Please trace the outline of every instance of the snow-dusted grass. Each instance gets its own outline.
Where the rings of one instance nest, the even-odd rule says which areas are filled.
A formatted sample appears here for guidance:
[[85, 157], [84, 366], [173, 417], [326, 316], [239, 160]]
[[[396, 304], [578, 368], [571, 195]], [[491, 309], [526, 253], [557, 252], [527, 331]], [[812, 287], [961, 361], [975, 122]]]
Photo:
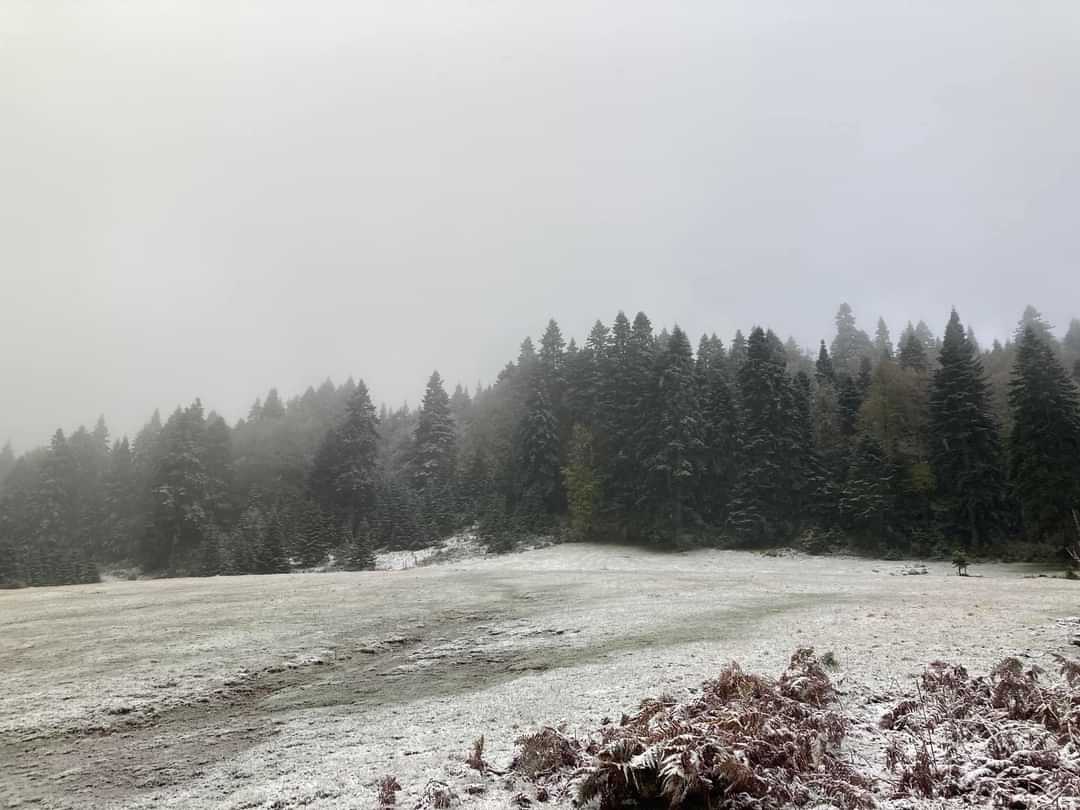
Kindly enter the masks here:
[[[430, 777], [447, 781], [462, 795], [467, 782], [486, 781], [486, 794], [464, 797], [467, 808], [506, 807], [510, 796], [493, 777], [483, 780], [464, 763], [470, 743], [484, 733], [488, 762], [505, 765], [516, 737], [541, 725], [566, 722], [569, 731], [583, 732], [636, 706], [641, 697], [694, 688], [733, 658], [747, 670], [777, 674], [797, 645], [835, 653], [838, 682], [848, 709], [876, 715], [875, 697], [897, 692], [931, 660], [946, 659], [983, 672], [1008, 654], [1044, 661], [1051, 652], [1067, 652], [1067, 629], [1055, 621], [1078, 611], [1080, 585], [1066, 580], [1025, 578], [1029, 568], [1003, 565], [972, 566], [972, 578], [952, 577], [951, 565], [931, 563], [925, 576], [901, 576], [910, 564], [841, 558], [771, 557], [731, 550], [668, 554], [616, 547], [571, 544], [506, 556], [485, 556], [395, 571], [146, 581], [0, 592], [0, 800], [43, 800], [38, 806], [306, 807], [373, 807], [378, 777], [392, 772], [403, 786], [397, 805], [412, 808]], [[860, 742], [868, 753], [879, 743], [866, 732]], [[88, 730], [123, 732], [84, 738]]]

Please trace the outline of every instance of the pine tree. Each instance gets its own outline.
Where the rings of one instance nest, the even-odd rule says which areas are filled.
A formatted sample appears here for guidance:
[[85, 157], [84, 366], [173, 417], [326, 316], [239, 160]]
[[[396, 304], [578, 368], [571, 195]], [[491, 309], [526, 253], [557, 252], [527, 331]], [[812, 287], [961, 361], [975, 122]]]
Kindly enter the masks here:
[[737, 480], [728, 523], [733, 532], [742, 540], [753, 543], [769, 542], [790, 538], [793, 528], [790, 504], [792, 484], [789, 438], [793, 421], [791, 383], [784, 369], [783, 358], [776, 355], [772, 342], [759, 326], [751, 332], [747, 345], [747, 357], [737, 376], [742, 427]]
[[1057, 349], [1058, 343], [1052, 332], [1053, 327], [1047, 323], [1041, 313], [1033, 305], [1027, 305], [1016, 328], [1014, 335], [1015, 342], [1019, 344], [1023, 339], [1027, 331], [1031, 330], [1039, 339], [1053, 349]]
[[213, 505], [211, 482], [206, 468], [205, 437], [206, 423], [201, 402], [197, 399], [186, 409], [177, 409], [162, 430], [160, 440], [161, 446], [152, 475], [153, 511], [151, 518], [151, 531], [145, 538], [141, 556], [145, 566], [152, 570], [162, 569], [181, 570], [195, 566], [190, 554], [200, 545], [213, 521]]
[[884, 541], [887, 533], [888, 519], [892, 503], [892, 468], [880, 444], [870, 434], [863, 434], [853, 452], [847, 476], [842, 488], [839, 506], [845, 523], [850, 527], [862, 533], [873, 532], [879, 541]]
[[0, 450], [0, 488], [2, 488], [4, 481], [14, 468], [16, 461], [11, 442], [8, 440]]
[[1050, 347], [1034, 326], [1028, 324], [1019, 342], [1013, 376], [1009, 389], [1009, 403], [1013, 412], [1013, 428], [1010, 440], [1010, 481], [1020, 503], [1025, 532], [1034, 540], [1056, 539], [1060, 542], [1073, 531], [1071, 510], [1080, 505], [1080, 394]]
[[676, 325], [658, 359], [655, 420], [650, 420], [651, 435], [648, 440], [645, 460], [651, 499], [657, 508], [652, 511], [661, 515], [668, 521], [674, 538], [682, 530], [686, 513], [693, 503], [704, 445], [701, 415], [692, 353], [686, 334]]
[[342, 422], [326, 434], [316, 454], [310, 479], [310, 488], [316, 498], [342, 515], [354, 537], [359, 530], [361, 521], [373, 512], [377, 486], [378, 420], [366, 386], [362, 380], [355, 384]]
[[517, 498], [521, 509], [532, 519], [539, 519], [546, 513], [553, 511], [560, 498], [560, 476], [558, 424], [543, 386], [536, 383], [525, 405], [525, 412], [519, 425], [515, 452], [518, 485]]
[[110, 467], [104, 481], [104, 529], [105, 559], [115, 560], [131, 559], [136, 552], [137, 533], [140, 527], [139, 503], [134, 458], [128, 439], [125, 437], [115, 444], [110, 454]]
[[855, 317], [850, 306], [845, 302], [840, 307], [835, 317], [836, 335], [830, 348], [830, 354], [837, 373], [856, 374], [861, 357], [873, 354], [873, 345], [865, 332], [857, 328]]
[[260, 416], [261, 419], [280, 419], [284, 417], [286, 412], [283, 404], [276, 388], [271, 388], [268, 393], [266, 398], [262, 405]]
[[1063, 340], [1063, 344], [1064, 348], [1076, 354], [1080, 355], [1080, 318], [1071, 318], [1069, 327]]
[[355, 571], [374, 570], [376, 562], [375, 555], [372, 547], [371, 532], [366, 521], [362, 521], [360, 528], [350, 540], [346, 552], [344, 568], [349, 571]]
[[849, 439], [856, 434], [859, 410], [862, 404], [863, 398], [858, 382], [849, 375], [844, 374], [840, 379], [839, 388], [837, 396], [839, 423], [839, 431], [842, 436]]
[[940, 368], [934, 376], [930, 391], [930, 457], [940, 507], [948, 528], [960, 536], [966, 549], [984, 547], [1002, 524], [1004, 486], [998, 429], [992, 415], [988, 386], [980, 363], [967, 339], [957, 313], [953, 310], [947, 325], [939, 359]]
[[908, 369], [923, 373], [927, 373], [929, 366], [925, 346], [913, 329], [909, 329], [905, 334], [902, 340], [899, 358], [901, 368]]
[[576, 539], [587, 540], [592, 536], [597, 520], [600, 495], [600, 488], [592, 452], [593, 438], [588, 428], [578, 424], [573, 429], [567, 464], [562, 470], [564, 485], [567, 495], [569, 519], [571, 529]]
[[705, 521], [715, 526], [722, 526], [725, 521], [735, 479], [738, 438], [738, 420], [729, 378], [727, 358], [718, 340], [710, 339], [712, 343], [706, 363], [699, 363], [698, 380], [701, 413], [703, 449], [701, 454], [699, 493], [697, 499], [697, 510]]
[[816, 362], [816, 371], [815, 375], [819, 383], [827, 382], [835, 385], [836, 376], [833, 364], [824, 340], [821, 339], [818, 358]]
[[893, 359], [893, 346], [889, 330], [883, 318], [879, 318], [877, 325], [875, 336], [874, 345], [875, 352], [879, 361]]
[[565, 348], [566, 344], [558, 325], [554, 319], [550, 319], [541, 340], [541, 346], [538, 357], [540, 363], [551, 379], [561, 370], [565, 354]]
[[255, 553], [255, 559], [256, 573], [267, 574], [288, 573], [290, 569], [289, 562], [285, 553], [281, 527], [276, 515], [271, 515], [266, 522], [261, 541]]
[[429, 379], [414, 435], [414, 446], [412, 462], [413, 483], [421, 490], [447, 489], [453, 477], [456, 455], [457, 436], [453, 418], [450, 411], [450, 403], [439, 374], [436, 370]]
[[741, 330], [736, 330], [731, 346], [728, 357], [730, 366], [730, 375], [733, 379], [737, 374], [742, 365], [746, 361], [748, 351], [747, 342]]

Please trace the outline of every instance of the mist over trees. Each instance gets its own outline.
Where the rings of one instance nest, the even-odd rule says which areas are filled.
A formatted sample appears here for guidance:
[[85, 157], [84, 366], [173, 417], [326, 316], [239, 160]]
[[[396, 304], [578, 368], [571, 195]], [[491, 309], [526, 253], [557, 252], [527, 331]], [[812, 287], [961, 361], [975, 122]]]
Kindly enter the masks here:
[[810, 354], [764, 326], [736, 332], [730, 344], [709, 333], [695, 344], [678, 326], [656, 332], [644, 312], [596, 323], [580, 345], [551, 320], [537, 344], [527, 337], [492, 386], [448, 391], [440, 372], [431, 374], [419, 409], [376, 407], [364, 381], [326, 382], [286, 401], [272, 388], [233, 426], [196, 399], [163, 419], [156, 412], [133, 438], [112, 439], [104, 420], [66, 435], [58, 429], [47, 445], [16, 457], [9, 443], [0, 450], [0, 584], [45, 585], [96, 581], [100, 567], [134, 567], [163, 574], [280, 573], [334, 561], [349, 569], [370, 568], [375, 547], [417, 548], [474, 523], [492, 548], [504, 547], [519, 533], [565, 530], [574, 539], [609, 539], [671, 546], [685, 543], [796, 544], [813, 551], [842, 546], [879, 554], [1010, 553], [1029, 543], [1056, 552], [1072, 537], [1071, 511], [1080, 505], [1080, 320], [1073, 320], [1060, 341], [1035, 308], [1025, 309], [1012, 340], [983, 349], [953, 310], [939, 340], [925, 322], [907, 323], [896, 338], [881, 318], [870, 337], [846, 303], [837, 311], [835, 334]]

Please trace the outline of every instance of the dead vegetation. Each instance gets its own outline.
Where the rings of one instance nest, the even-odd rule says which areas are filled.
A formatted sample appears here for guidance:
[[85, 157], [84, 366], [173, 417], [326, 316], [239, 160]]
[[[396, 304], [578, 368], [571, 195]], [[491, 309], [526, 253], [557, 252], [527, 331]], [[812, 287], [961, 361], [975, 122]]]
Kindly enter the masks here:
[[961, 797], [1000, 807], [1019, 808], [1050, 806], [1065, 799], [1074, 803], [1080, 796], [1080, 663], [1056, 655], [1061, 677], [1048, 684], [1048, 674], [1037, 667], [1025, 668], [1017, 658], [1006, 658], [985, 677], [971, 677], [963, 667], [937, 662], [930, 665], [919, 682], [916, 695], [897, 704], [881, 718], [881, 726], [890, 733], [885, 763], [894, 777], [893, 795], [933, 798]]
[[392, 775], [384, 775], [378, 782], [378, 802], [380, 806], [385, 807], [396, 805], [396, 792], [403, 790], [396, 777]]
[[489, 768], [483, 757], [485, 742], [485, 737], [482, 735], [475, 740], [470, 751], [469, 755], [466, 760], [466, 764], [470, 767], [482, 773], [483, 773]]
[[550, 727], [519, 738], [511, 771], [532, 784], [539, 802], [554, 796], [604, 810], [626, 807], [703, 807], [713, 810], [824, 806], [853, 809], [874, 807], [877, 798], [950, 800], [1006, 808], [1080, 807], [1080, 662], [1053, 654], [1058, 672], [1050, 673], [1008, 657], [984, 677], [971, 677], [963, 667], [936, 661], [927, 668], [912, 692], [886, 712], [878, 724], [886, 739], [884, 761], [857, 768], [840, 751], [852, 722], [845, 715], [822, 662], [810, 649], [800, 648], [777, 680], [743, 672], [736, 663], [729, 664], [692, 699], [680, 702], [668, 696], [646, 699], [617, 725], [606, 723], [582, 740]]
[[681, 703], [667, 697], [646, 700], [617, 726], [603, 725], [594, 736], [581, 742], [551, 728], [520, 739], [515, 772], [580, 803], [609, 810], [627, 804], [665, 803], [673, 808], [688, 805], [716, 808], [776, 808], [824, 803], [843, 808], [873, 807], [869, 781], [839, 757], [838, 751], [849, 724], [836, 709], [834, 690], [819, 661], [810, 649], [799, 649], [778, 681], [743, 672], [736, 663], [725, 668], [715, 680], [705, 682], [700, 697]]

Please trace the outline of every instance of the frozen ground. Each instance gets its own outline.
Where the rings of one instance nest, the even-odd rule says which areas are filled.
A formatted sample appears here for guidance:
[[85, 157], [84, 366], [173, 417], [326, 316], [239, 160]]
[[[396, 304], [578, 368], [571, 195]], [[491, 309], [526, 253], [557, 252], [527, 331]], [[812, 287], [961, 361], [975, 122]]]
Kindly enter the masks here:
[[[467, 559], [394, 571], [146, 581], [0, 592], [0, 807], [371, 808], [378, 777], [394, 773], [404, 787], [397, 805], [412, 809], [429, 777], [451, 782], [469, 808], [507, 808], [510, 795], [497, 777], [481, 778], [463, 763], [470, 742], [484, 733], [489, 762], [508, 763], [516, 736], [544, 724], [568, 723], [568, 731], [588, 731], [649, 695], [692, 689], [732, 658], [749, 670], [776, 675], [799, 644], [835, 653], [846, 707], [870, 717], [881, 710], [873, 698], [898, 691], [931, 660], [942, 657], [982, 672], [1009, 653], [1041, 660], [1052, 652], [1067, 652], [1068, 627], [1057, 620], [1080, 613], [1080, 585], [1065, 580], [1026, 578], [1024, 566], [976, 565], [970, 578], [956, 578], [946, 564], [929, 564], [926, 576], [900, 576], [910, 565], [843, 558], [765, 557], [751, 553], [711, 551], [666, 555], [614, 547], [569, 544], [508, 556]], [[869, 731], [854, 736], [860, 755], [872, 756], [876, 741]], [[468, 783], [484, 783], [483, 795], [465, 795]]]

